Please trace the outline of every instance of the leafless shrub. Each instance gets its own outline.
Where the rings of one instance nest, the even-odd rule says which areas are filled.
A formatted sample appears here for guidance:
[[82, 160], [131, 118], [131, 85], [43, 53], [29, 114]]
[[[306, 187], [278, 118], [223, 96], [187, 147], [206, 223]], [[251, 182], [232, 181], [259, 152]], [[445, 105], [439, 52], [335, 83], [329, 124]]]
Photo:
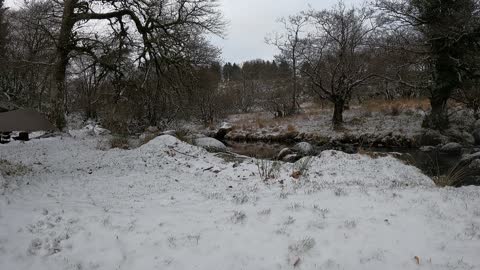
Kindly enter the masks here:
[[337, 197], [343, 196], [347, 196], [348, 194], [344, 189], [340, 188], [336, 188], [334, 191], [335, 196], [339, 196]]
[[314, 239], [310, 237], [307, 237], [294, 243], [289, 245], [288, 249], [289, 251], [290, 252], [296, 255], [300, 255], [305, 253], [312, 249], [315, 245], [316, 243]]
[[231, 220], [234, 224], [243, 223], [245, 222], [246, 218], [247, 217], [245, 213], [241, 211], [234, 211], [234, 213], [231, 217]]
[[111, 148], [117, 148], [126, 150], [130, 148], [129, 140], [128, 137], [124, 136], [113, 136], [109, 141]]
[[260, 178], [263, 181], [268, 181], [268, 180], [277, 178], [281, 165], [282, 164], [276, 161], [270, 161], [262, 159], [258, 159], [256, 162], [257, 167]]

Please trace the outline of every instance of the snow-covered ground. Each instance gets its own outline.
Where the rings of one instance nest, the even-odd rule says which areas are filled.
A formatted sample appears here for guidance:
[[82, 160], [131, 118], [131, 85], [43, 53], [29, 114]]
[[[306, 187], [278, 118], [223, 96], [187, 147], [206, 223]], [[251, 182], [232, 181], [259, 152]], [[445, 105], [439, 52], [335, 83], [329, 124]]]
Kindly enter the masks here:
[[[389, 269], [480, 269], [480, 187], [438, 188], [417, 169], [390, 157], [377, 158], [326, 151], [312, 160], [303, 160], [296, 164], [280, 164], [267, 181], [262, 181], [257, 166], [271, 167], [270, 162], [261, 162], [251, 159], [223, 159], [202, 149], [185, 144], [170, 136], [161, 136], [134, 150], [98, 150], [98, 138], [75, 139], [68, 137], [43, 139], [0, 146], [0, 167], [3, 171], [5, 189], [0, 197], [0, 269], [129, 269]], [[302, 168], [308, 168], [299, 179], [291, 178], [292, 172]]]
[[226, 120], [233, 124], [235, 128], [228, 136], [233, 138], [248, 134], [252, 138], [258, 138], [265, 137], [269, 135], [279, 135], [289, 133], [296, 133], [317, 136], [330, 139], [336, 139], [348, 136], [358, 137], [367, 135], [373, 137], [398, 136], [412, 139], [422, 131], [422, 123], [425, 113], [420, 110], [411, 109], [405, 110], [393, 115], [384, 111], [372, 111], [360, 106], [356, 106], [344, 112], [344, 118], [345, 124], [341, 130], [333, 130], [331, 122], [333, 112], [330, 108], [320, 109], [305, 109], [304, 113], [295, 116], [283, 118], [274, 118], [270, 113], [262, 112], [230, 115]]

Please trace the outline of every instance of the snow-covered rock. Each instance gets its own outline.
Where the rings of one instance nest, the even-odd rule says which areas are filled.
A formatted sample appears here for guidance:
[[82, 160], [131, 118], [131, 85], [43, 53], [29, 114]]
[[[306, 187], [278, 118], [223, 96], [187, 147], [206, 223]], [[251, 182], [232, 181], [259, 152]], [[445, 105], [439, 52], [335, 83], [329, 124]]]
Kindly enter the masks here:
[[284, 157], [288, 155], [293, 154], [293, 151], [289, 148], [283, 148], [278, 154], [276, 158], [278, 160], [283, 160]]
[[291, 163], [294, 162], [295, 162], [301, 158], [301, 156], [297, 154], [293, 153], [295, 154], [289, 154], [283, 157], [282, 160], [282, 161]]
[[176, 130], [166, 130], [168, 131], [164, 131], [160, 134], [163, 135], [165, 135], [176, 136], [176, 132], [177, 134]]
[[474, 170], [478, 172], [480, 172], [480, 159], [476, 159], [472, 161], [469, 166], [469, 169]]
[[439, 145], [448, 141], [448, 138], [440, 133], [440, 132], [435, 130], [427, 129], [428, 130], [424, 130], [422, 134], [417, 137], [417, 143], [421, 146], [434, 146]]
[[291, 149], [295, 152], [304, 156], [310, 155], [313, 154], [314, 150], [313, 146], [310, 143], [306, 142], [301, 142], [299, 143], [298, 143]]
[[81, 138], [83, 139], [90, 136], [102, 136], [107, 135], [111, 133], [110, 131], [104, 128], [99, 125], [92, 123], [91, 123], [79, 130], [68, 130], [70, 131], [68, 133], [72, 136], [76, 138]]
[[229, 123], [227, 122], [223, 122], [221, 126], [215, 134], [214, 137], [219, 140], [223, 140], [227, 134], [233, 130], [233, 126]]
[[460, 153], [462, 150], [462, 146], [461, 144], [452, 142], [453, 143], [448, 143], [444, 145], [440, 148], [440, 151], [446, 153]]
[[464, 155], [461, 160], [463, 162], [472, 162], [473, 160], [480, 159], [480, 152], [475, 152], [475, 153]]
[[421, 146], [420, 149], [420, 151], [425, 152], [431, 152], [435, 150], [437, 148], [434, 146]]
[[453, 127], [445, 131], [445, 135], [449, 137], [451, 141], [452, 141], [464, 144], [473, 145], [475, 141], [473, 136], [469, 132], [460, 130], [458, 127]]
[[213, 138], [207, 137], [203, 138], [198, 138], [194, 140], [194, 145], [201, 147], [211, 152], [223, 152], [227, 151], [227, 147], [221, 142], [220, 141]]

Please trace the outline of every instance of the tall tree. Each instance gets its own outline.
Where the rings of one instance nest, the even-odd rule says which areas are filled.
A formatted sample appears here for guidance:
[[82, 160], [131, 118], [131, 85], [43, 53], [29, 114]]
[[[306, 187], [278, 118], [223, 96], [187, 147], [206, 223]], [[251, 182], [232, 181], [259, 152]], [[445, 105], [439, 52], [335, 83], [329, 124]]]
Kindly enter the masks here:
[[312, 84], [312, 88], [319, 98], [328, 100], [334, 104], [334, 111], [332, 121], [334, 127], [338, 127], [343, 124], [343, 111], [351, 98], [353, 92], [374, 76], [369, 65], [371, 54], [369, 43], [374, 36], [377, 25], [372, 11], [366, 8], [347, 8], [341, 1], [337, 6], [329, 10], [318, 11], [312, 10], [307, 13], [313, 25], [317, 32], [311, 35], [307, 44], [308, 48], [305, 58], [306, 67], [301, 70]]
[[288, 63], [291, 68], [291, 105], [288, 114], [295, 114], [299, 107], [298, 96], [300, 95], [299, 82], [298, 84], [300, 62], [305, 51], [304, 41], [305, 37], [304, 29], [307, 25], [308, 17], [301, 15], [296, 15], [285, 18], [281, 18], [277, 21], [283, 26], [283, 33], [275, 33], [273, 36], [265, 38], [267, 43], [275, 46], [280, 52], [279, 59]]
[[462, 87], [462, 83], [475, 74], [475, 67], [469, 64], [469, 56], [473, 50], [478, 50], [478, 43], [480, 39], [480, 8], [477, 0], [444, 0], [440, 1], [434, 0], [376, 0], [376, 6], [385, 13], [386, 17], [390, 20], [393, 29], [411, 28], [421, 34], [423, 48], [422, 53], [428, 56], [427, 60], [431, 68], [430, 101], [432, 109], [430, 114], [424, 119], [424, 127], [439, 129], [446, 129], [449, 125], [447, 102], [455, 90]]
[[[137, 60], [153, 61], [157, 72], [161, 72], [161, 63], [179, 61], [184, 58], [187, 47], [192, 44], [191, 40], [196, 39], [202, 33], [207, 31], [216, 34], [221, 34], [223, 29], [223, 21], [217, 9], [216, 1], [206, 0], [123, 0], [113, 1], [95, 0], [91, 1], [81, 0], [59, 0], [54, 2], [54, 11], [60, 12], [61, 21], [59, 29], [56, 35], [56, 56], [54, 76], [56, 84], [51, 96], [51, 117], [58, 128], [63, 128], [65, 124], [65, 94], [67, 69], [71, 58], [77, 53], [81, 53], [97, 57], [95, 49], [99, 42], [98, 36], [104, 34], [106, 29], [111, 29], [110, 32], [119, 33], [122, 39], [118, 46], [126, 46], [130, 44], [137, 52]], [[87, 25], [94, 21], [103, 21], [106, 27], [99, 32]], [[83, 31], [86, 27], [90, 31]]]

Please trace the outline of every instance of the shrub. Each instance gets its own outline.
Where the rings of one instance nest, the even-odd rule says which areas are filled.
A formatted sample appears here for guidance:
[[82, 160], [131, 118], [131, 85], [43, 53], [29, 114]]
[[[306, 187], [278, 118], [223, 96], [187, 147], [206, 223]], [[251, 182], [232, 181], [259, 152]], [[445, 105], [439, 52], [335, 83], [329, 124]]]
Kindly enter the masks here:
[[111, 148], [116, 148], [123, 149], [125, 150], [130, 148], [130, 146], [128, 138], [125, 136], [113, 136], [110, 140], [110, 144]]
[[437, 186], [443, 187], [460, 185], [466, 178], [475, 174], [474, 170], [470, 169], [467, 164], [465, 164], [461, 162], [459, 162], [449, 170], [447, 174], [443, 175], [439, 175], [432, 178], [432, 179]]
[[258, 159], [256, 163], [258, 170], [260, 178], [262, 181], [266, 181], [270, 179], [275, 179], [278, 175], [281, 165], [279, 162], [274, 161], [274, 162], [262, 159]]

